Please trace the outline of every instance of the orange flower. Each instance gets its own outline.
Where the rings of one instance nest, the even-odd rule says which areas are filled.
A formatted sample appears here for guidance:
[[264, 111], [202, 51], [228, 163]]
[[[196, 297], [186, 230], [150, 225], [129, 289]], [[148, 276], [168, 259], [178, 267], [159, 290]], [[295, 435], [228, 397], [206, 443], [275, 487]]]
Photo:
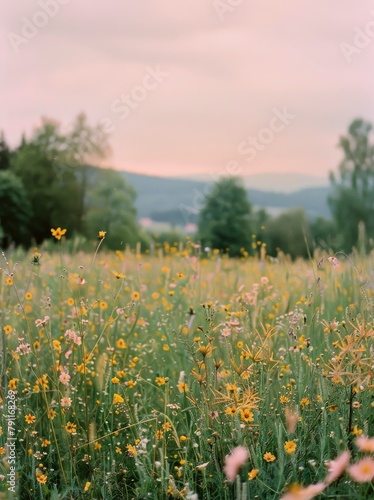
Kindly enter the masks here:
[[286, 441], [284, 445], [284, 450], [285, 450], [287, 454], [292, 454], [296, 451], [297, 445], [294, 441]]
[[189, 391], [188, 385], [184, 382], [182, 381], [178, 383], [178, 389], [180, 393], [187, 392]]
[[114, 393], [113, 401], [113, 405], [114, 404], [124, 403], [124, 399], [120, 394], [116, 393]]
[[126, 276], [122, 273], [121, 273], [114, 271], [113, 270], [113, 275], [118, 279], [125, 279]]
[[16, 390], [17, 388], [17, 384], [19, 380], [18, 378], [13, 378], [9, 381], [8, 386], [8, 388], [12, 390]]
[[132, 444], [127, 444], [126, 446], [129, 456], [134, 457], [138, 454], [138, 453], [135, 446], [131, 445]]
[[225, 409], [225, 414], [230, 415], [236, 415], [237, 411], [237, 408], [235, 406], [231, 406]]
[[5, 325], [3, 328], [4, 331], [6, 335], [9, 335], [13, 330], [12, 326], [8, 325]]
[[263, 454], [263, 459], [267, 462], [272, 462], [276, 460], [276, 458], [273, 454], [269, 452], [265, 452], [264, 456]]
[[253, 422], [254, 420], [253, 416], [253, 412], [247, 408], [243, 408], [241, 412], [241, 419], [245, 422]]
[[36, 417], [35, 416], [31, 414], [27, 414], [25, 417], [25, 420], [27, 424], [32, 424], [36, 421]]
[[76, 424], [69, 422], [65, 425], [65, 430], [70, 434], [76, 434], [76, 430], [77, 428]]
[[61, 229], [61, 227], [56, 228], [58, 229], [51, 229], [52, 236], [53, 236], [58, 240], [62, 239], [60, 238], [68, 231], [65, 229]]
[[36, 474], [36, 478], [39, 483], [42, 484], [46, 484], [47, 480], [47, 475], [39, 473], [38, 471]]
[[254, 479], [255, 479], [255, 476], [256, 478], [259, 472], [259, 469], [252, 469], [248, 474], [248, 480], [250, 480], [250, 481]]
[[121, 349], [125, 349], [127, 346], [126, 342], [121, 338], [117, 340], [116, 345], [117, 347]]
[[156, 382], [158, 386], [164, 385], [166, 382], [166, 381], [165, 377], [156, 377], [155, 382]]

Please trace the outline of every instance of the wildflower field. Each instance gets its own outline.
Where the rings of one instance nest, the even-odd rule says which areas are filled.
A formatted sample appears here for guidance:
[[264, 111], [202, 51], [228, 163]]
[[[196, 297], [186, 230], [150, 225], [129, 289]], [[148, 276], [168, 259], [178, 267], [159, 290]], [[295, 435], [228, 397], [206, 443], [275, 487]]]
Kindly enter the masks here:
[[63, 238], [54, 245], [25, 253], [17, 249], [2, 255], [0, 290], [0, 364], [1, 368], [0, 417], [0, 498], [102, 499], [301, 499], [314, 498], [361, 499], [374, 498], [374, 343], [373, 297], [374, 293], [374, 253], [367, 257], [319, 254], [307, 261], [292, 262], [281, 254], [275, 261], [264, 254], [233, 260], [190, 243], [181, 248], [167, 246], [144, 256], [130, 251], [110, 253], [105, 250], [105, 232], [101, 233], [100, 247], [90, 253], [75, 251]]

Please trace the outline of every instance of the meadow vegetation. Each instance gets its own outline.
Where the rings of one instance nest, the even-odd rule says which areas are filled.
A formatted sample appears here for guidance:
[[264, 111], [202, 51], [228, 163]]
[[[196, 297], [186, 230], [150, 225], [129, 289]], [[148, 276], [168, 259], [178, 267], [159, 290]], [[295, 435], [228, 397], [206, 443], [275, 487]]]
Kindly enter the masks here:
[[100, 232], [97, 247], [90, 252], [77, 252], [58, 229], [52, 235], [57, 239], [27, 252], [19, 248], [2, 254], [0, 285], [0, 357], [2, 379], [0, 397], [0, 491], [9, 494], [8, 408], [11, 395], [16, 405], [16, 498], [212, 499], [307, 499], [321, 493], [321, 498], [369, 498], [374, 496], [374, 398], [373, 252], [369, 256], [317, 253], [308, 260], [292, 260], [282, 254], [271, 260], [260, 245], [258, 255], [232, 259], [215, 251], [205, 251], [193, 242], [156, 248], [152, 255], [128, 250], [113, 252], [105, 248], [106, 232]]

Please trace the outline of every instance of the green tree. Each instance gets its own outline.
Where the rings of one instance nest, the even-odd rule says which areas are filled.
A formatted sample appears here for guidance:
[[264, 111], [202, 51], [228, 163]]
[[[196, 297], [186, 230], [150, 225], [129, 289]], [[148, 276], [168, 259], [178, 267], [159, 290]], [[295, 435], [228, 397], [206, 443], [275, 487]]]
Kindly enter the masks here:
[[66, 131], [63, 131], [60, 123], [49, 118], [42, 118], [42, 125], [34, 134], [32, 142], [40, 147], [45, 152], [47, 157], [52, 161], [58, 180], [70, 183], [72, 179], [73, 174], [77, 187], [76, 197], [74, 202], [75, 208], [75, 221], [74, 228], [80, 233], [83, 229], [83, 223], [88, 185], [88, 169], [90, 164], [98, 161], [106, 157], [110, 150], [108, 142], [108, 137], [99, 125], [95, 126], [89, 126], [85, 113], [80, 113]]
[[30, 242], [30, 236], [29, 227], [32, 214], [31, 209], [31, 205], [24, 187], [20, 179], [15, 176], [11, 171], [0, 171], [0, 226], [2, 229], [2, 236], [0, 242], [3, 247], [7, 247], [10, 243], [21, 244], [27, 246]]
[[246, 191], [239, 178], [228, 177], [224, 177], [217, 182], [213, 187], [211, 192], [206, 196], [204, 205], [199, 215], [198, 232], [202, 245], [229, 253], [230, 256], [240, 256], [243, 249], [249, 251], [251, 247], [251, 234], [252, 230], [251, 219], [251, 205], [247, 197]]
[[87, 202], [87, 210], [84, 222], [84, 231], [86, 236], [90, 239], [96, 238], [100, 230], [107, 231], [106, 240], [106, 245], [112, 249], [119, 249], [123, 248], [127, 245], [133, 246], [139, 241], [143, 239], [136, 221], [136, 211], [135, 207], [136, 193], [134, 189], [124, 178], [120, 173], [113, 170], [105, 169], [96, 169], [91, 172], [90, 178], [91, 182], [94, 187], [88, 189]]
[[341, 239], [338, 234], [338, 229], [335, 222], [332, 220], [319, 216], [311, 222], [310, 227], [311, 232], [314, 243], [316, 247], [322, 248], [326, 250], [331, 250], [335, 252], [341, 248]]
[[32, 217], [30, 223], [32, 235], [38, 244], [50, 236], [50, 229], [57, 226], [66, 227], [72, 232], [78, 227], [77, 218], [79, 188], [73, 171], [69, 171], [62, 177], [58, 176], [52, 159], [49, 158], [42, 146], [31, 142], [20, 147], [12, 160], [12, 172], [19, 177], [27, 188], [27, 192], [32, 208]]
[[261, 248], [256, 242], [266, 243], [264, 244], [269, 245], [268, 229], [268, 225], [271, 220], [271, 216], [265, 209], [261, 208], [254, 212], [252, 217], [253, 223], [253, 239], [252, 244], [254, 248]]
[[0, 171], [9, 169], [10, 164], [10, 160], [11, 154], [10, 149], [5, 139], [3, 131], [2, 131], [0, 135]]
[[343, 250], [349, 251], [357, 244], [359, 233], [358, 226], [364, 226], [367, 236], [374, 237], [374, 145], [370, 143], [371, 124], [361, 119], [355, 119], [349, 127], [347, 135], [340, 138], [339, 145], [344, 155], [337, 174], [331, 173], [330, 178], [333, 190], [328, 201], [338, 228], [342, 236]]
[[11, 160], [12, 171], [22, 180], [27, 189], [32, 208], [33, 216], [31, 223], [33, 237], [38, 243], [50, 236], [50, 228], [56, 226], [67, 227], [70, 233], [82, 231], [87, 195], [87, 171], [86, 162], [104, 157], [108, 150], [107, 139], [99, 127], [92, 127], [88, 125], [87, 120], [84, 114], [80, 114], [66, 132], [63, 131], [59, 122], [44, 118], [40, 127], [36, 129], [29, 140], [23, 137], [22, 142]]
[[282, 213], [268, 222], [268, 235], [269, 241], [268, 250], [271, 255], [275, 255], [280, 251], [291, 256], [293, 259], [297, 257], [308, 257], [308, 249], [312, 251], [312, 242], [309, 225], [304, 209], [293, 209]]

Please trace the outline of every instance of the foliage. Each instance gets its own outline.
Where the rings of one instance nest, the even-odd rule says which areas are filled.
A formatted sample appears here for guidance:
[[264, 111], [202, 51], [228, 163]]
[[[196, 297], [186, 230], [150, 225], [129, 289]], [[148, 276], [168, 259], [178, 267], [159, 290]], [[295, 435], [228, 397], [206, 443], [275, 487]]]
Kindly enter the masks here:
[[308, 249], [310, 250], [312, 246], [309, 224], [304, 209], [294, 209], [283, 213], [269, 221], [267, 226], [268, 230], [269, 246], [269, 251], [272, 255], [276, 255], [278, 251], [288, 254], [293, 258], [299, 256], [304, 257], [308, 257]]
[[340, 165], [338, 174], [331, 173], [331, 180], [333, 188], [333, 192], [329, 198], [329, 203], [336, 223], [343, 237], [343, 248], [349, 252], [357, 243], [359, 236], [358, 232], [359, 222], [364, 224], [366, 233], [369, 238], [374, 238], [374, 145], [370, 141], [371, 124], [361, 119], [355, 119], [349, 127], [347, 135], [340, 138], [339, 145], [343, 152], [344, 157]]
[[10, 149], [5, 139], [4, 134], [5, 133], [1, 132], [0, 137], [0, 171], [9, 169], [10, 161], [11, 154]]
[[122, 249], [129, 245], [133, 247], [142, 239], [139, 229], [136, 222], [136, 212], [135, 205], [136, 193], [132, 186], [128, 184], [121, 174], [113, 170], [108, 169], [102, 170], [97, 169], [92, 172], [90, 183], [91, 185], [87, 195], [86, 206], [87, 204], [83, 230], [84, 234], [90, 239], [97, 237], [98, 231], [105, 227], [107, 231], [106, 243], [109, 248], [114, 249]]
[[[342, 467], [343, 480], [326, 482], [326, 461], [334, 459], [345, 449], [351, 449], [351, 462], [357, 462], [366, 454], [358, 448], [357, 435], [374, 435], [373, 402], [373, 306], [372, 257], [354, 262], [320, 253], [311, 263], [251, 258], [236, 260], [218, 256], [199, 260], [196, 246], [191, 242], [184, 250], [173, 249], [153, 257], [126, 252], [107, 253], [75, 254], [24, 253], [17, 249], [1, 265], [0, 300], [8, 312], [1, 319], [1, 374], [0, 455], [5, 456], [10, 427], [6, 416], [13, 396], [15, 403], [17, 498], [160, 498], [212, 498], [216, 499], [279, 498], [291, 482], [306, 485], [325, 480], [326, 494], [332, 498], [370, 499], [374, 492], [372, 481], [356, 482]], [[227, 479], [223, 470], [227, 455], [237, 446], [244, 446], [250, 453], [233, 483]], [[5, 492], [8, 468], [6, 461], [0, 461], [0, 488]]]
[[2, 229], [2, 236], [0, 239], [0, 244], [5, 247], [12, 243], [19, 244], [28, 245], [30, 241], [29, 225], [32, 215], [32, 211], [26, 191], [21, 181], [11, 171], [0, 171], [0, 225]]
[[321, 217], [318, 217], [310, 222], [310, 229], [314, 243], [314, 247], [318, 248], [322, 248], [325, 250], [330, 250], [337, 251], [342, 247], [341, 242], [341, 238], [338, 232], [338, 229], [335, 222], [332, 220]]
[[[35, 130], [29, 139], [23, 136], [20, 146], [11, 152], [2, 132], [0, 139], [0, 171], [11, 171], [21, 183], [16, 187], [14, 181], [8, 194], [5, 183], [1, 191], [4, 201], [1, 214], [3, 231], [8, 234], [2, 238], [2, 246], [14, 243], [30, 244], [31, 240], [39, 244], [50, 236], [51, 227], [64, 226], [69, 228], [68, 238], [80, 234], [83, 247], [96, 239], [99, 228], [106, 227], [108, 233], [105, 244], [110, 248], [117, 249], [140, 242], [143, 249], [148, 247], [150, 238], [140, 230], [136, 221], [135, 192], [122, 173], [91, 166], [91, 162], [99, 162], [109, 151], [107, 137], [99, 127], [90, 126], [85, 115], [80, 113], [67, 130], [63, 130], [61, 124], [50, 119], [43, 119], [40, 127]], [[308, 248], [319, 247], [326, 249], [351, 251], [354, 246], [367, 253], [373, 246], [374, 238], [374, 147], [370, 142], [371, 125], [360, 119], [350, 125], [347, 136], [340, 139], [340, 146], [345, 154], [337, 175], [330, 175], [333, 188], [329, 201], [334, 217], [333, 222], [322, 218], [308, 220], [302, 210], [290, 210], [272, 219], [263, 209], [253, 212], [244, 188], [237, 178], [224, 178], [214, 185], [210, 193], [204, 197], [197, 182], [189, 181], [190, 190], [188, 195], [190, 206], [180, 202], [179, 211], [171, 206], [179, 181], [170, 180], [168, 202], [153, 212], [156, 219], [167, 219], [176, 224], [199, 218], [198, 236], [204, 249], [208, 247], [233, 256], [263, 253], [265, 248], [275, 257], [279, 250], [294, 257], [308, 257]], [[161, 180], [154, 177], [146, 179], [146, 191], [148, 198]], [[162, 239], [170, 245], [173, 235], [163, 235]], [[205, 204], [198, 216], [198, 209], [203, 198]], [[129, 177], [139, 183], [138, 176]]]
[[[107, 243], [110, 248], [121, 248], [125, 245], [134, 245], [140, 240], [146, 241], [136, 225], [135, 192], [120, 174], [111, 170], [88, 166], [86, 162], [102, 159], [108, 151], [107, 139], [99, 127], [92, 127], [88, 125], [85, 115], [80, 114], [66, 133], [62, 131], [61, 124], [49, 119], [43, 119], [41, 127], [36, 129], [29, 140], [23, 137], [21, 144], [11, 157], [11, 171], [27, 188], [27, 199], [23, 208], [18, 215], [13, 211], [8, 211], [8, 226], [13, 228], [29, 204], [31, 205], [28, 229], [36, 243], [40, 243], [50, 236], [51, 227], [58, 226], [69, 226], [69, 235], [79, 234], [95, 240], [98, 232], [104, 225], [108, 231]], [[20, 242], [18, 237], [14, 239], [16, 243]]]
[[204, 205], [199, 215], [198, 231], [203, 247], [208, 247], [226, 252], [231, 256], [239, 256], [245, 251], [249, 251], [251, 247], [251, 234], [252, 230], [251, 219], [251, 205], [247, 197], [246, 191], [238, 178], [228, 177], [224, 177], [215, 183], [210, 193], [206, 195]]
[[22, 182], [27, 189], [27, 193], [32, 209], [32, 214], [30, 228], [33, 237], [38, 244], [50, 236], [50, 229], [54, 224], [61, 225], [68, 225], [72, 232], [77, 229], [78, 225], [77, 213], [79, 188], [73, 170], [67, 170], [64, 175], [60, 175], [53, 160], [49, 156], [42, 144], [27, 142], [18, 149], [12, 160], [11, 170]]
[[42, 125], [34, 131], [30, 142], [40, 147], [47, 155], [51, 159], [56, 163], [56, 168], [62, 170], [61, 175], [65, 167], [69, 169], [95, 161], [105, 157], [109, 151], [109, 146], [107, 141], [107, 137], [102, 131], [100, 126], [93, 127], [88, 124], [85, 114], [81, 113], [76, 118], [67, 131], [63, 131], [61, 123], [50, 118], [42, 118]]
[[163, 231], [158, 234], [153, 234], [152, 237], [156, 248], [162, 247], [167, 248], [178, 247], [179, 243], [185, 241], [185, 235], [182, 233], [174, 229], [167, 231]]

